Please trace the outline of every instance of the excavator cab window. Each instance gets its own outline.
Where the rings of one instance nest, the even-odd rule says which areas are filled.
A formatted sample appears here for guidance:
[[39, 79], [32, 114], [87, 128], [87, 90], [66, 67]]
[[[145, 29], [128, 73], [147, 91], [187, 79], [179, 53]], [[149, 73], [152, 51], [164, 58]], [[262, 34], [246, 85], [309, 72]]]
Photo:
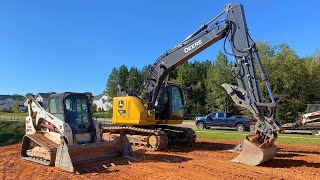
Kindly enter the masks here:
[[161, 87], [160, 91], [159, 92], [155, 103], [156, 115], [156, 119], [164, 120], [175, 119], [183, 119], [184, 113], [184, 103], [182, 91], [180, 87], [180, 86], [171, 84], [165, 87]]
[[181, 86], [171, 86], [171, 97], [172, 103], [171, 101], [172, 106], [171, 115], [171, 119], [183, 119], [184, 113], [184, 101], [182, 91], [180, 87]]

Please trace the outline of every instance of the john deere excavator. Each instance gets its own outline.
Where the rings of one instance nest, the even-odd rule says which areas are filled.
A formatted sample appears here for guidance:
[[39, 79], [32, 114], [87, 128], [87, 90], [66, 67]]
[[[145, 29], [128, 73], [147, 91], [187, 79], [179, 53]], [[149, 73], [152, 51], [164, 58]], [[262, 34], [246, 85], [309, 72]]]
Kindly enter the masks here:
[[91, 118], [91, 93], [71, 93], [67, 92], [65, 93], [51, 95], [49, 99], [49, 111], [47, 111], [35, 100], [31, 98], [28, 101], [28, 115], [26, 118], [26, 133], [22, 140], [21, 156], [23, 159], [46, 165], [54, 165], [62, 169], [70, 172], [74, 172], [77, 165], [85, 163], [108, 159], [114, 157], [119, 157], [124, 156], [129, 157], [133, 157], [131, 146], [128, 140], [124, 134], [112, 141], [106, 142], [102, 142], [101, 124], [97, 121]]
[[[238, 86], [227, 84], [223, 84], [222, 86], [232, 98], [236, 104], [249, 110], [257, 120], [253, 134], [247, 135], [242, 145], [242, 151], [233, 161], [251, 165], [257, 165], [274, 157], [278, 148], [274, 145], [280, 126], [275, 119], [276, 110], [276, 106], [268, 80], [267, 76], [261, 63], [255, 43], [249, 35], [242, 4], [228, 4], [225, 9], [211, 20], [206, 23], [180, 43], [160, 56], [152, 66], [146, 79], [144, 88], [146, 93], [145, 97], [141, 97], [141, 93], [136, 94], [132, 93], [121, 92], [119, 96], [113, 99], [113, 116], [112, 121], [113, 125], [119, 125], [104, 128], [105, 138], [112, 139], [119, 136], [118, 130], [125, 130], [131, 144], [136, 147], [144, 147], [148, 149], [155, 150], [164, 149], [170, 143], [194, 144], [196, 137], [194, 131], [188, 128], [169, 126], [172, 124], [182, 124], [184, 115], [184, 101], [182, 91], [179, 85], [167, 81], [169, 73], [186, 61], [216, 42], [223, 39], [225, 44], [228, 39], [232, 52], [227, 54], [235, 56], [234, 68], [234, 76], [237, 80]], [[270, 102], [266, 103], [262, 102], [256, 71], [255, 65], [258, 65], [262, 80], [268, 91]]]

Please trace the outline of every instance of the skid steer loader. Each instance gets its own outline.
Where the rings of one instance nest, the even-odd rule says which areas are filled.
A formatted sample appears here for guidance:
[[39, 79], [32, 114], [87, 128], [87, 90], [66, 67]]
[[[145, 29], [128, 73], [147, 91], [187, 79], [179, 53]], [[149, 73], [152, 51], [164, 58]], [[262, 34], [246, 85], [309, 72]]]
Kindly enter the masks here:
[[129, 142], [127, 138], [124, 134], [112, 141], [102, 141], [101, 129], [101, 125], [98, 121], [91, 118], [91, 93], [73, 93], [68, 92], [49, 96], [48, 112], [35, 100], [31, 98], [28, 101], [28, 115], [26, 118], [26, 124], [25, 135], [22, 141], [21, 158], [27, 160], [46, 165], [54, 165], [62, 169], [74, 173], [76, 165], [123, 156], [129, 158], [134, 156]]

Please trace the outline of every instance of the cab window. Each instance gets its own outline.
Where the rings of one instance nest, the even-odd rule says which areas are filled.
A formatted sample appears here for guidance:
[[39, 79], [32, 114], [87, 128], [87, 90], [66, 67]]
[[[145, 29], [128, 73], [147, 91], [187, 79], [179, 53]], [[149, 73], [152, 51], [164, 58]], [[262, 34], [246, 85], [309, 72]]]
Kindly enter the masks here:
[[49, 112], [55, 116], [56, 117], [63, 121], [65, 121], [64, 119], [63, 112], [64, 114], [63, 109], [63, 108], [61, 100], [58, 98], [52, 98], [54, 99], [50, 99], [49, 104]]

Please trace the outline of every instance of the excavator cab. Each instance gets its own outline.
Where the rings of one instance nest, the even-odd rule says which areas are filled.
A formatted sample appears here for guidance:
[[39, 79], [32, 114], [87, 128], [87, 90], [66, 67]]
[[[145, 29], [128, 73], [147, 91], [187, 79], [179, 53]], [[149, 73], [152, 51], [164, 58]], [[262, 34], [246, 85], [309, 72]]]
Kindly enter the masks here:
[[182, 90], [179, 84], [176, 84], [171, 82], [166, 85], [168, 86], [162, 86], [158, 94], [155, 104], [156, 119], [165, 120], [171, 119], [172, 120], [176, 120], [183, 119], [184, 115], [184, 99]]

